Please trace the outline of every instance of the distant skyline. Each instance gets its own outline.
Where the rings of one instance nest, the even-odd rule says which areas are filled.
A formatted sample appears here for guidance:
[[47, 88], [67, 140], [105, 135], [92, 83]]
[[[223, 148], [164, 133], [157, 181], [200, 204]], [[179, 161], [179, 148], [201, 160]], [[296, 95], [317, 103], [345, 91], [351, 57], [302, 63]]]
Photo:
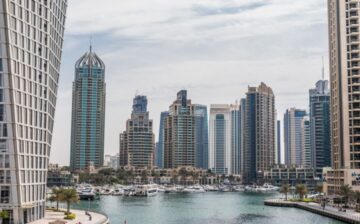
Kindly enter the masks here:
[[[274, 90], [278, 119], [280, 119], [287, 108], [294, 107], [308, 110], [309, 90], [322, 76], [322, 57], [328, 60], [327, 16], [326, 1], [322, 0], [204, 0], [200, 2], [195, 0], [175, 0], [171, 1], [161, 0], [103, 0], [100, 5], [98, 0], [78, 0], [69, 2], [63, 59], [62, 63], [55, 120], [53, 143], [50, 162], [69, 166], [71, 118], [71, 96], [75, 62], [88, 49], [91, 35], [94, 50], [103, 60], [106, 66], [107, 93], [105, 135], [105, 154], [116, 154], [119, 150], [119, 133], [125, 129], [125, 123], [132, 108], [132, 101], [136, 92], [147, 96], [150, 118], [154, 120], [154, 132], [157, 138], [161, 111], [166, 111], [174, 100], [173, 96], [181, 89], [187, 89], [189, 98], [195, 103], [207, 105], [214, 104], [229, 104], [244, 97], [249, 85], [254, 86], [263, 81]], [[327, 62], [324, 68], [328, 71]]]

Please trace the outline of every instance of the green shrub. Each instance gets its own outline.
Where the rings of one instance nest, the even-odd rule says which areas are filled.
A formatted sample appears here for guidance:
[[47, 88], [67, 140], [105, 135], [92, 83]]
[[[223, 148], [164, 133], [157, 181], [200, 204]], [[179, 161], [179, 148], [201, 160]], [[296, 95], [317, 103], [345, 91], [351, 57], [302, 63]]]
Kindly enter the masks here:
[[314, 199], [310, 198], [305, 198], [301, 201], [308, 203], [313, 202], [315, 202]]
[[64, 219], [71, 220], [77, 219], [76, 218], [76, 214], [72, 214], [74, 213], [66, 215]]

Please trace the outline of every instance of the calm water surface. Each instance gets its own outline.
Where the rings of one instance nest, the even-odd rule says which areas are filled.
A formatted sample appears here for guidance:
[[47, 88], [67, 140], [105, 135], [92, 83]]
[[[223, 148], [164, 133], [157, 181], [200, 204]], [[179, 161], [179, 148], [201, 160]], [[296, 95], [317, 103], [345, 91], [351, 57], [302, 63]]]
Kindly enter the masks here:
[[[123, 224], [125, 220], [130, 224], [240, 224], [244, 223], [255, 224], [325, 224], [329, 223], [336, 224], [343, 223], [295, 208], [281, 208], [264, 206], [263, 202], [265, 198], [274, 198], [278, 195], [264, 195], [240, 193], [208, 193], [200, 194], [160, 194], [155, 197], [144, 198], [113, 196], [102, 196], [100, 200], [90, 202], [91, 210], [105, 212], [109, 217], [112, 224]], [[86, 201], [82, 201], [73, 208], [87, 209], [90, 204]]]

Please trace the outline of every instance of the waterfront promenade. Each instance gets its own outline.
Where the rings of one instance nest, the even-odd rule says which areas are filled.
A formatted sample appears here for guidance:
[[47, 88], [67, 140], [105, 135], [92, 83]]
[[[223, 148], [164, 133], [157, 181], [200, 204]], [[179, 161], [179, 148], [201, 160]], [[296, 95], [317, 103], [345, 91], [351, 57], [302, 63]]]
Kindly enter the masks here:
[[282, 199], [269, 199], [264, 201], [264, 204], [268, 206], [287, 207], [293, 207], [301, 209], [321, 215], [338, 220], [344, 222], [354, 224], [360, 224], [360, 213], [358, 213], [353, 210], [349, 209], [345, 212], [339, 211], [338, 208], [330, 207], [332, 206], [327, 206], [323, 209], [318, 203], [312, 203], [298, 202], [286, 201]]
[[109, 220], [107, 216], [105, 214], [101, 214], [96, 212], [90, 212], [91, 218], [92, 216], [91, 220], [89, 220], [89, 216], [85, 214], [85, 211], [81, 210], [76, 210], [72, 209], [71, 212], [77, 215], [75, 220], [65, 220], [64, 218], [65, 216], [63, 212], [58, 212], [50, 210], [46, 210], [46, 214], [44, 218], [43, 219], [32, 222], [29, 224], [46, 224], [51, 223], [57, 221], [62, 221], [62, 223], [71, 224], [79, 224], [77, 223], [86, 224], [109, 224]]

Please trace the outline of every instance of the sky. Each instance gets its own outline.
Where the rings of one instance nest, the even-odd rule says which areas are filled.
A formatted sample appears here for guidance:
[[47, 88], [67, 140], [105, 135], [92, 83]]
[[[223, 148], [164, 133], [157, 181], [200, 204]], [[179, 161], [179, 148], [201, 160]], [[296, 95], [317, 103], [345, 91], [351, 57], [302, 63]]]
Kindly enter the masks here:
[[327, 78], [328, 62], [327, 12], [325, 0], [134, 0], [92, 0], [69, 0], [65, 35], [51, 156], [51, 162], [69, 166], [70, 150], [72, 85], [74, 78], [74, 63], [88, 50], [91, 37], [93, 49], [106, 64], [106, 113], [105, 136], [105, 154], [115, 155], [119, 150], [119, 135], [125, 128], [125, 123], [131, 113], [132, 100], [136, 94], [146, 95], [148, 99], [148, 107], [150, 118], [154, 120], [154, 131], [157, 140], [158, 135], [160, 112], [165, 111], [176, 98], [176, 93], [182, 89], [188, 89], [188, 97], [195, 103], [208, 105], [213, 104], [231, 104], [244, 97], [248, 86], [258, 86], [262, 81], [274, 89], [278, 119], [282, 119], [286, 108], [295, 107], [308, 110], [308, 92], [322, 76], [322, 57], [325, 57], [325, 69]]

